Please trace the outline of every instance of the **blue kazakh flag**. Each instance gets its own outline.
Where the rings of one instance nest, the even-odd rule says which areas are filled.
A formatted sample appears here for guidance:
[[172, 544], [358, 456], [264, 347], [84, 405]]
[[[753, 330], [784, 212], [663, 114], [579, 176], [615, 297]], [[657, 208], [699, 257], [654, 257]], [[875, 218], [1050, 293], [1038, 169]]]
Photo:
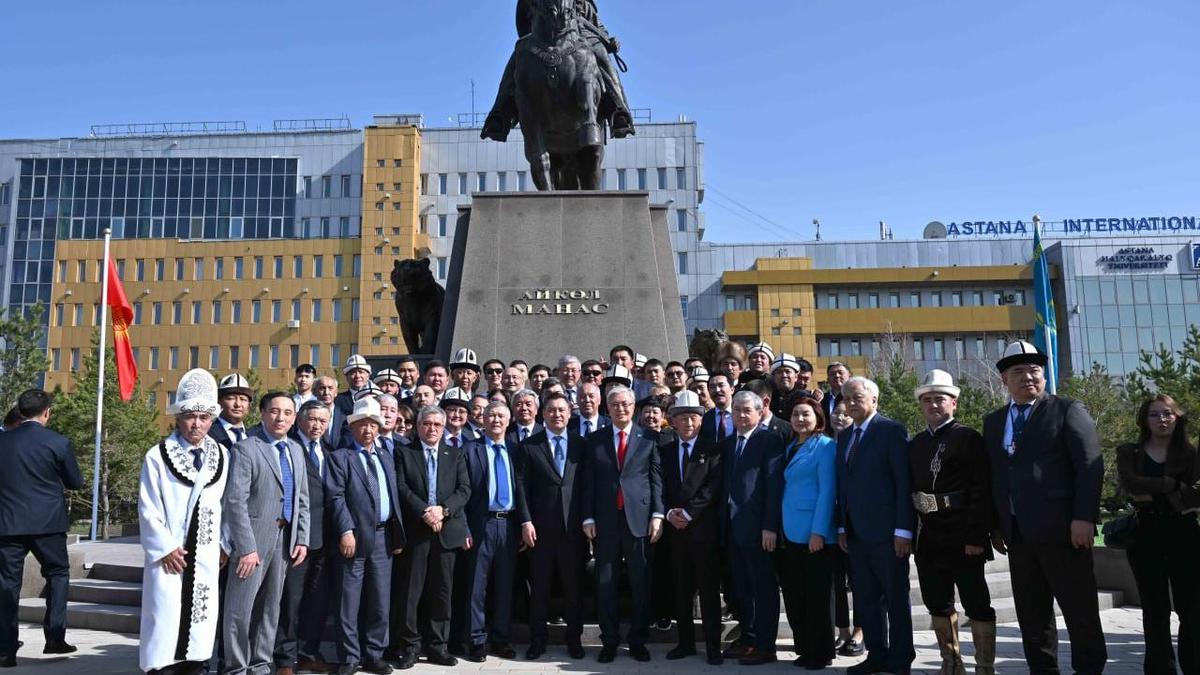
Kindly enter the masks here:
[[1050, 280], [1049, 268], [1040, 239], [1039, 227], [1035, 226], [1032, 264], [1034, 269], [1033, 274], [1034, 298], [1036, 316], [1032, 343], [1049, 358], [1046, 371], [1046, 389], [1051, 393], [1056, 393], [1058, 372], [1056, 314]]

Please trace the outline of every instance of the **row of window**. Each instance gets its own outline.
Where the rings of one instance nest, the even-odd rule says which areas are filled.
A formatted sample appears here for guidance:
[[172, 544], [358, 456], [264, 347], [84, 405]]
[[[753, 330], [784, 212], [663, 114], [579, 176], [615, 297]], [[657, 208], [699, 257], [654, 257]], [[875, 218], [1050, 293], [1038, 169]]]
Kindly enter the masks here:
[[[905, 294], [899, 291], [886, 292], [886, 307], [891, 308], [909, 307], [916, 308], [924, 306], [933, 307], [948, 306], [952, 307], [996, 305], [1026, 305], [1026, 291], [1022, 289], [1010, 290], [990, 290], [990, 303], [984, 303], [989, 294], [983, 290], [925, 291], [913, 290]], [[831, 291], [817, 297], [817, 309], [858, 309], [864, 306], [860, 304], [860, 294], [856, 292], [846, 293]], [[881, 308], [881, 292], [868, 292], [866, 296], [866, 308]], [[772, 310], [772, 316], [778, 316], [778, 310]], [[907, 294], [907, 302], [902, 304], [902, 298]]]
[[[970, 357], [984, 359], [990, 356], [999, 356], [1011, 340], [1013, 336], [1001, 336], [989, 338], [982, 336], [970, 338], [962, 336], [953, 338], [937, 337], [915, 337], [911, 339], [911, 357], [917, 361], [931, 360], [935, 361], [952, 360], [961, 361]], [[869, 351], [864, 353], [864, 341], [859, 338], [833, 338], [820, 340], [818, 344], [818, 356], [827, 357], [852, 356], [870, 356], [879, 352], [881, 345], [880, 339], [876, 338], [869, 340], [866, 345]], [[987, 347], [988, 339], [992, 340], [993, 350], [989, 352]], [[953, 351], [948, 353], [947, 348]]]
[[[325, 346], [313, 344], [304, 351], [300, 345], [288, 345], [212, 346], [203, 348], [198, 346], [182, 347], [132, 347], [133, 356], [140, 370], [177, 370], [183, 368], [193, 369], [203, 367], [215, 371], [227, 369], [235, 371], [244, 368], [294, 368], [303, 363], [309, 363], [319, 368], [325, 366], [339, 370], [343, 364], [343, 354], [353, 354], [358, 352], [358, 344], [343, 345], [333, 344]], [[64, 349], [52, 348], [50, 352], [51, 368], [60, 372], [64, 365], [74, 372], [81, 368], [81, 348], [71, 348], [66, 351], [67, 364], [62, 363]], [[322, 355], [328, 355], [328, 361], [322, 361]], [[261, 359], [265, 352], [266, 362]], [[143, 353], [148, 358], [142, 359]], [[247, 358], [243, 360], [243, 352]]]
[[[355, 180], [353, 175], [344, 174], [337, 176], [338, 191], [335, 196], [333, 189], [335, 177], [330, 175], [319, 176], [318, 188], [314, 193], [314, 176], [304, 176], [302, 180], [303, 190], [301, 195], [305, 198], [331, 198], [335, 197], [348, 198], [359, 196], [355, 194], [354, 185], [360, 181]], [[396, 189], [399, 190], [399, 184], [396, 184]]]
[[[228, 278], [235, 280], [246, 279], [246, 258], [239, 256], [231, 258], [219, 257], [208, 259], [201, 257], [190, 258], [118, 259], [115, 264], [119, 278], [128, 281], [202, 281], [206, 279], [221, 280]], [[326, 278], [326, 258], [331, 257], [331, 278], [345, 277], [344, 256], [340, 254], [329, 256], [319, 255], [290, 255], [290, 261], [284, 256], [273, 256], [270, 260], [271, 279], [284, 279], [286, 269], [293, 279], [313, 278], [317, 279]], [[58, 261], [58, 282], [99, 282], [100, 261], [77, 260], [74, 264], [74, 278], [68, 278], [70, 267], [67, 261]], [[267, 257], [255, 255], [250, 261], [252, 279], [266, 279]], [[361, 276], [361, 256], [355, 253], [351, 258], [351, 277]], [[168, 270], [173, 270], [173, 276], [168, 278]]]
[[[232, 325], [243, 325], [243, 308], [247, 303], [249, 308], [248, 321], [251, 325], [263, 323], [264, 306], [268, 312], [267, 321], [278, 324], [284, 321], [284, 300], [214, 301], [136, 302], [132, 303], [134, 325], [219, 325], [227, 322]], [[344, 320], [344, 309], [349, 306], [351, 321], [358, 321], [360, 313], [360, 299], [330, 299], [327, 306], [324, 299], [315, 298], [309, 301], [308, 313], [303, 311], [303, 299], [290, 300], [289, 321], [300, 321], [306, 318], [315, 323], [326, 321], [340, 322]], [[85, 303], [55, 303], [52, 325], [57, 327], [99, 325], [101, 313], [99, 304], [91, 304], [90, 316], [85, 324]], [[330, 311], [327, 317], [325, 309], [328, 305]]]
[[158, 158], [140, 157], [118, 158], [81, 157], [77, 158], [39, 158], [21, 159], [20, 176], [47, 175], [117, 175], [126, 174], [159, 175], [205, 174], [210, 175], [246, 175], [294, 173], [297, 163], [295, 158], [226, 157], [222, 158], [184, 157]]
[[[512, 190], [527, 191], [527, 175], [525, 171], [516, 171], [515, 180], [509, 181], [509, 175], [514, 172], [501, 171], [497, 172], [458, 172], [455, 176], [456, 192], [450, 193], [451, 173], [421, 174], [420, 192], [424, 195], [467, 195], [473, 192], [495, 191], [504, 192]], [[615, 182], [609, 179], [610, 172], [605, 172], [605, 189], [625, 190], [630, 189], [647, 190], [688, 189], [687, 168], [679, 167], [674, 168], [675, 184], [668, 187], [669, 168], [660, 167], [655, 170], [656, 184], [651, 187], [649, 179], [649, 170], [645, 168], [629, 169], [617, 169], [610, 175], [615, 175]], [[383, 191], [380, 183], [376, 189]], [[399, 183], [395, 189], [399, 190]]]

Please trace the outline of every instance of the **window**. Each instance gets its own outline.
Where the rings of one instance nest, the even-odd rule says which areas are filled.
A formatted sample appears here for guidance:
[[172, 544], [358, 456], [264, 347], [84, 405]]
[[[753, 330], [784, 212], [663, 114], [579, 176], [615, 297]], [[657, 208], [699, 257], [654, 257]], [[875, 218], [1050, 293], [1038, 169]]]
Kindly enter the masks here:
[[330, 198], [332, 191], [332, 176], [322, 176], [321, 183], [321, 198]]
[[273, 278], [278, 279], [283, 278], [283, 256], [275, 256], [273, 260], [273, 266], [274, 274]]
[[330, 346], [330, 364], [332, 367], [339, 368], [343, 366], [340, 354], [341, 354], [340, 345], [334, 344]]
[[986, 357], [985, 343], [983, 338], [980, 337], [975, 339], [975, 348], [976, 356], [980, 358]]
[[341, 190], [340, 197], [352, 197], [351, 179], [351, 175], [341, 175]]
[[688, 296], [684, 295], [679, 297], [680, 298], [682, 316], [685, 321], [688, 317]]
[[879, 293], [873, 292], [868, 294], [868, 308], [876, 309], [880, 307], [880, 300]]
[[924, 346], [921, 338], [913, 338], [913, 354], [915, 359], [922, 360], [925, 358], [924, 353]]
[[972, 292], [972, 304], [975, 306], [984, 306], [984, 296], [983, 291], [977, 290]]
[[203, 258], [194, 258], [194, 279], [198, 281], [204, 279], [204, 263]]
[[448, 232], [447, 223], [448, 219], [446, 214], [441, 214], [437, 216], [438, 220], [438, 237], [446, 237]]
[[323, 238], [327, 238], [335, 236], [331, 231], [330, 226], [330, 217], [322, 217], [320, 220], [320, 231], [317, 237]]
[[933, 360], [941, 360], [945, 358], [944, 352], [943, 339], [939, 338], [935, 338], [933, 341]]
[[201, 314], [202, 304], [199, 300], [192, 302], [192, 313], [191, 322], [193, 325], [197, 325], [201, 323]]
[[224, 258], [220, 257], [216, 257], [214, 261], [214, 279], [219, 280], [224, 279]]
[[667, 170], [664, 168], [657, 168], [657, 175], [658, 189], [663, 190], [667, 189]]
[[159, 347], [150, 347], [150, 355], [149, 370], [155, 370], [159, 369], [159, 357], [160, 351]]
[[447, 257], [437, 257], [437, 278], [445, 280], [447, 273]]
[[234, 257], [234, 280], [240, 280], [244, 279], [244, 259], [241, 257]]
[[153, 325], [161, 325], [162, 321], [162, 302], [154, 302], [152, 305], [152, 319]]
[[743, 301], [742, 306], [743, 310], [757, 311], [757, 297], [754, 295], [744, 295], [742, 298]]
[[518, 183], [518, 191], [526, 191], [526, 171], [517, 171]]
[[486, 172], [478, 172], [476, 185], [478, 191], [482, 192], [487, 190], [487, 176]]
[[199, 367], [199, 346], [191, 346], [189, 349], [189, 368], [192, 369]]
[[637, 189], [642, 190], [647, 190], [647, 170], [644, 168], [638, 168], [637, 171]]
[[138, 302], [133, 304], [134, 315], [133, 318], [133, 325], [142, 325], [142, 303]]
[[256, 345], [251, 345], [249, 348], [249, 368], [257, 368], [260, 362], [259, 355], [260, 348]]
[[1017, 290], [1013, 293], [1014, 299], [1014, 304], [1019, 305], [1026, 305], [1026, 295], [1024, 290]]
[[502, 192], [507, 191], [507, 171], [500, 171], [498, 174], [498, 185], [497, 189]]
[[681, 190], [686, 189], [686, 169], [682, 167], [678, 167], [676, 170], [677, 184], [677, 189]]
[[312, 176], [303, 176], [303, 198], [313, 198], [312, 189]]
[[322, 321], [322, 302], [319, 298], [312, 301], [312, 310], [311, 314], [313, 323]]
[[184, 259], [178, 258], [175, 265], [175, 280], [179, 281], [184, 279]]
[[961, 337], [955, 338], [955, 359], [960, 361], [965, 359], [965, 340]]
[[861, 355], [861, 343], [860, 339], [850, 339], [850, 348], [849, 355], [856, 356]]
[[212, 324], [220, 324], [222, 321], [222, 312], [223, 306], [221, 301], [213, 301], [212, 310]]
[[301, 300], [297, 299], [292, 301], [291, 308], [291, 320], [299, 320], [301, 312]]
[[360, 320], [360, 301], [357, 297], [351, 300], [351, 320], [356, 321]]
[[[77, 282], [86, 282], [86, 261], [79, 261], [77, 267]], [[181, 266], [179, 269], [182, 270]], [[181, 273], [179, 276], [181, 277]]]
[[165, 270], [165, 259], [156, 259], [154, 265], [155, 269], [154, 276], [154, 281], [161, 281], [165, 280], [164, 274]]
[[841, 346], [840, 339], [834, 338], [829, 341], [829, 352], [828, 352], [830, 356], [841, 356]]
[[123, 281], [125, 278], [125, 260], [116, 260], [117, 277]]
[[460, 195], [464, 195], [468, 194], [467, 183], [467, 173], [461, 171], [458, 175], [458, 192]]
[[251, 322], [256, 324], [261, 322], [261, 301], [257, 300], [253, 300], [251, 306]]
[[999, 337], [995, 339], [996, 351], [995, 353], [998, 355], [1002, 355], [1006, 346], [1004, 337]]
[[235, 370], [240, 367], [240, 346], [229, 346], [229, 368]]
[[169, 364], [168, 368], [172, 370], [178, 369], [179, 365], [179, 358], [178, 347], [173, 346], [169, 348]]
[[900, 304], [900, 296], [899, 292], [889, 292], [889, 308], [899, 308]]
[[963, 293], [960, 291], [955, 291], [951, 293], [951, 307], [959, 307], [963, 306]]
[[256, 256], [254, 259], [254, 279], [262, 279], [264, 271], [264, 260], [262, 256]]
[[80, 352], [79, 348], [71, 348], [70, 353], [70, 366], [72, 371], [78, 371], [80, 367]]
[[352, 258], [352, 276], [356, 278], [361, 277], [361, 255], [355, 254]]
[[686, 210], [682, 209], [676, 210], [677, 218], [677, 230], [681, 232], [687, 231], [687, 217]]
[[243, 238], [244, 234], [244, 217], [230, 217], [230, 238], [237, 239]]
[[338, 299], [334, 299], [332, 302], [332, 320], [339, 323], [342, 319], [342, 300]]
[[277, 323], [281, 321], [281, 300], [273, 300], [271, 303], [271, 320], [273, 323]]
[[279, 345], [270, 345], [269, 350], [269, 368], [279, 368]]
[[172, 302], [172, 325], [178, 325], [182, 324], [182, 302]]
[[688, 274], [688, 256], [686, 252], [679, 252], [677, 255], [677, 265], [679, 274]]
[[798, 317], [802, 316], [802, 310], [799, 308], [793, 308], [791, 314], [794, 317]]
[[838, 309], [838, 294], [835, 292], [828, 292], [826, 300], [826, 309]]
[[238, 300], [231, 301], [231, 324], [237, 325], [241, 323], [242, 319], [241, 315], [242, 301]]
[[918, 308], [922, 306], [921, 301], [921, 293], [918, 291], [911, 291], [910, 294], [910, 307]]
[[137, 259], [135, 264], [135, 268], [136, 280], [140, 282], [145, 281], [145, 259]]
[[343, 255], [333, 255], [333, 273], [335, 277], [339, 277], [343, 276]]
[[622, 191], [627, 190], [627, 184], [626, 169], [617, 169], [617, 188]]
[[293, 269], [294, 277], [298, 279], [303, 278], [303, 256], [294, 256], [293, 263]]
[[930, 293], [930, 307], [942, 307], [942, 293], [939, 291], [935, 291]]
[[849, 293], [847, 296], [847, 308], [852, 309], [859, 309], [859, 297], [857, 293]]
[[[438, 194], [443, 195], [447, 194], [447, 189], [448, 177], [446, 173], [438, 173]], [[314, 366], [316, 363], [314, 360]]]
[[219, 368], [219, 348], [216, 346], [211, 346], [209, 356], [209, 369], [215, 370]]
[[55, 305], [55, 315], [54, 326], [63, 326], [64, 312], [64, 305], [60, 303]]
[[997, 305], [1001, 305], [1005, 304], [1004, 299], [1004, 295], [1003, 291], [997, 290], [993, 292], [993, 304]]

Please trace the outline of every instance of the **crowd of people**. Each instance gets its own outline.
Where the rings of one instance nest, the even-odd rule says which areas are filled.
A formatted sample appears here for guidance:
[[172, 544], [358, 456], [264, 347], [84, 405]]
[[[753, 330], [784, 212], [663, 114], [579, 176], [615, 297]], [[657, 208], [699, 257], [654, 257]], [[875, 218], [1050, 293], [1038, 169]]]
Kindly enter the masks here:
[[[927, 427], [914, 435], [879, 412], [879, 387], [840, 363], [829, 364], [822, 390], [808, 361], [758, 345], [724, 344], [715, 361], [662, 362], [617, 345], [604, 361], [564, 356], [553, 366], [479, 359], [471, 349], [459, 349], [449, 363], [406, 359], [375, 373], [359, 354], [346, 360], [343, 387], [308, 364], [296, 369], [295, 392], [254, 392], [243, 375], [192, 370], [182, 377], [170, 408], [175, 429], [146, 454], [140, 480], [140, 532], [145, 553], [140, 664], [148, 673], [389, 672], [425, 661], [440, 665], [514, 658], [513, 613], [524, 609], [530, 630], [525, 659], [544, 657], [552, 624], [561, 624], [568, 656], [582, 659], [585, 606], [593, 603], [600, 630], [599, 663], [614, 662], [625, 604], [628, 655], [647, 662], [650, 630], [675, 626], [678, 640], [666, 659], [701, 658], [749, 667], [776, 661], [780, 602], [794, 637], [795, 666], [820, 671], [840, 655], [866, 655], [848, 673], [908, 673], [915, 656], [909, 594], [910, 557], [941, 653], [943, 674], [965, 673], [955, 595], [969, 618], [976, 673], [995, 672], [996, 622], [983, 567], [996, 553], [1007, 555], [1028, 672], [1059, 672], [1055, 601], [1067, 624], [1074, 672], [1101, 673], [1107, 659], [1092, 558], [1104, 471], [1095, 424], [1080, 402], [1045, 392], [1046, 356], [1026, 342], [1013, 342], [996, 365], [1010, 401], [973, 430], [954, 419], [960, 391], [946, 371], [928, 371], [914, 392]], [[1138, 442], [1119, 450], [1119, 479], [1136, 506], [1138, 535], [1128, 554], [1144, 604], [1147, 672], [1197, 672], [1196, 580], [1190, 565], [1200, 551], [1200, 465], [1180, 406], [1162, 394], [1140, 406]], [[0, 583], [0, 667], [15, 664], [20, 561], [32, 549], [49, 581], [46, 649], [65, 649], [65, 545], [61, 490], [83, 485], [69, 448], [44, 429], [50, 398], [35, 390], [20, 397], [20, 427], [0, 437]], [[30, 476], [41, 471], [39, 500], [22, 499], [39, 517], [13, 517], [6, 500], [30, 493]], [[36, 441], [51, 450], [16, 471], [6, 470]], [[1172, 606], [1180, 617], [1178, 661], [1169, 635]], [[733, 619], [737, 625], [722, 641], [722, 622]], [[262, 422], [246, 426], [252, 405]]]

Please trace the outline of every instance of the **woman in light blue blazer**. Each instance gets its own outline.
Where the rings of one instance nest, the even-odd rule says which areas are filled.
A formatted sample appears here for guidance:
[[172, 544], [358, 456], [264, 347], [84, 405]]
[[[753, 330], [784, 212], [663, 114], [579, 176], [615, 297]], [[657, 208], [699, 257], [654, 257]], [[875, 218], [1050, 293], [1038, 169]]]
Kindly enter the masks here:
[[787, 618], [795, 638], [798, 656], [795, 663], [809, 670], [819, 670], [829, 666], [834, 658], [833, 624], [830, 608], [833, 569], [832, 550], [837, 544], [834, 520], [837, 485], [835, 461], [837, 443], [823, 433], [826, 423], [822, 406], [814, 399], [801, 397], [792, 408], [790, 420], [795, 437], [788, 447], [784, 473], [783, 514], [784, 545], [780, 562], [780, 575]]

